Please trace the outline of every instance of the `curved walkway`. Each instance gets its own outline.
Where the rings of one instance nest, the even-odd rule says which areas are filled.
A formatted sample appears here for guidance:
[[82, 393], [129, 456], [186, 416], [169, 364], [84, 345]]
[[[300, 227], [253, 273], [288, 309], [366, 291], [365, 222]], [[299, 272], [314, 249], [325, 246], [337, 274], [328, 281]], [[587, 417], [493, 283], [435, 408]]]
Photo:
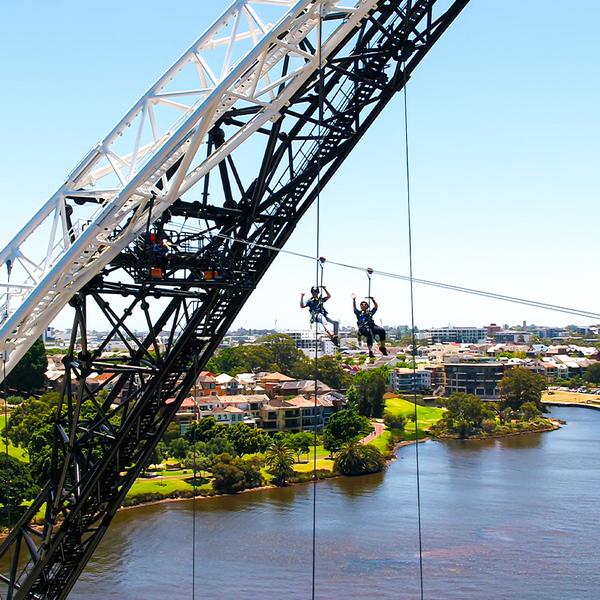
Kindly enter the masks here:
[[370, 442], [381, 435], [385, 429], [384, 423], [379, 421], [370, 421], [374, 428], [374, 431], [369, 434], [360, 440], [360, 444], [366, 444]]

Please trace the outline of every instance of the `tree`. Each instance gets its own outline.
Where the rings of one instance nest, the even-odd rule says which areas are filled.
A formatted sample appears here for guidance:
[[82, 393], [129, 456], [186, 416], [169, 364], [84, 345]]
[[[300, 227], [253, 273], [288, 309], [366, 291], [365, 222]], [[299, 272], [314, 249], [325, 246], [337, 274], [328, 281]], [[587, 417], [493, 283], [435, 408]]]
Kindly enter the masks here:
[[48, 368], [48, 363], [44, 344], [42, 340], [38, 338], [7, 377], [7, 386], [12, 389], [29, 394], [43, 389], [46, 380], [45, 376], [45, 372]]
[[267, 435], [260, 429], [255, 428], [243, 423], [238, 423], [227, 428], [226, 436], [233, 446], [236, 453], [240, 456], [251, 453], [262, 452], [269, 446], [270, 441]]
[[300, 462], [300, 458], [301, 454], [308, 454], [310, 447], [314, 441], [314, 435], [308, 432], [298, 432], [300, 433], [290, 434], [285, 437], [284, 444], [296, 454], [297, 458], [297, 462]]
[[384, 414], [384, 423], [389, 430], [405, 431], [404, 430], [407, 422], [407, 418], [403, 415], [398, 413], [394, 413], [387, 410]]
[[293, 464], [294, 464], [294, 451], [281, 442], [274, 442], [266, 453], [265, 460], [269, 472], [273, 477], [273, 481], [276, 485], [281, 486], [286, 485], [287, 483], [294, 474]]
[[316, 379], [335, 389], [339, 389], [348, 386], [352, 379], [350, 375], [342, 368], [342, 364], [340, 360], [337, 356], [321, 356], [316, 362], [316, 370], [314, 359], [310, 359], [302, 355], [302, 358], [298, 361], [293, 369], [289, 371], [290, 376], [300, 379]]
[[253, 488], [261, 486], [264, 482], [261, 470], [264, 464], [263, 460], [257, 457], [253, 457], [248, 459], [236, 458], [236, 462], [244, 473], [246, 488]]
[[10, 456], [0, 455], [0, 503], [5, 507], [10, 507], [14, 508], [20, 506], [23, 501], [33, 499], [37, 494], [39, 489], [34, 482], [28, 465]]
[[443, 419], [449, 431], [458, 433], [461, 438], [465, 438], [472, 434], [480, 431], [485, 419], [494, 415], [489, 407], [485, 406], [482, 400], [474, 395], [460, 392], [453, 394], [442, 403], [448, 409]]
[[7, 404], [10, 406], [16, 406], [20, 404], [25, 401], [25, 398], [17, 395], [18, 396], [9, 396], [7, 400]]
[[226, 453], [226, 454], [235, 455], [235, 450], [233, 444], [225, 437], [217, 436], [206, 442], [206, 452], [209, 456], [213, 456]]
[[373, 431], [373, 427], [368, 419], [352, 409], [347, 409], [336, 412], [332, 415], [329, 420], [323, 431], [323, 440], [325, 449], [333, 453], [337, 451], [345, 443], [359, 438]]
[[270, 348], [261, 344], [255, 345], [245, 345], [228, 348], [224, 348], [209, 360], [207, 367], [210, 371], [221, 373], [227, 373], [233, 376], [242, 372], [250, 372], [254, 369], [265, 371], [269, 371], [273, 370], [273, 355]]
[[3, 435], [7, 435], [14, 445], [27, 449], [29, 443], [33, 435], [46, 424], [52, 423], [55, 417], [59, 399], [59, 394], [55, 392], [48, 392], [39, 398], [31, 397], [28, 398], [13, 409], [10, 415], [6, 426]]
[[533, 402], [541, 412], [546, 412], [541, 400], [542, 393], [547, 387], [546, 381], [544, 377], [535, 373], [528, 369], [520, 367], [516, 367], [507, 371], [499, 384], [499, 390], [502, 403], [504, 408], [509, 407], [517, 411], [520, 409], [521, 405], [527, 402]]
[[382, 471], [385, 467], [385, 459], [379, 450], [375, 446], [361, 444], [355, 441], [344, 443], [335, 457], [334, 469], [344, 475], [360, 475]]
[[41, 483], [47, 479], [49, 472], [54, 440], [54, 429], [53, 424], [55, 420], [59, 399], [59, 394], [55, 392], [48, 392], [39, 398], [29, 397], [13, 409], [2, 434], [4, 438], [8, 438], [14, 445], [25, 449], [29, 457], [31, 474], [36, 482]]
[[174, 458], [178, 459], [182, 459], [186, 456], [189, 449], [190, 445], [189, 441], [183, 437], [173, 439], [168, 446], [170, 455]]
[[207, 442], [218, 437], [225, 437], [227, 432], [227, 426], [221, 423], [218, 423], [214, 416], [207, 416], [198, 421], [190, 424], [186, 430], [185, 436], [191, 443], [198, 442]]
[[592, 383], [596, 384], [600, 384], [600, 362], [598, 362], [590, 365], [585, 371], [583, 376], [586, 381]]
[[358, 412], [365, 416], [377, 418], [382, 418], [385, 405], [384, 396], [389, 376], [388, 368], [384, 367], [374, 369], [361, 371], [354, 376], [353, 384], [356, 389]]
[[195, 474], [202, 474], [202, 471], [210, 471], [213, 463], [212, 459], [205, 454], [194, 452], [193, 449], [188, 451], [183, 461], [183, 466], [187, 469], [192, 469]]
[[347, 389], [346, 395], [348, 402], [348, 407], [358, 411], [358, 393], [356, 388], [353, 383]]
[[173, 420], [167, 427], [166, 431], [163, 435], [162, 439], [167, 445], [175, 439], [181, 437], [181, 432], [180, 427], [178, 423]]
[[[150, 455], [150, 456], [146, 462], [144, 469], [144, 471], [150, 467], [150, 465], [157, 465], [161, 464], [164, 457], [162, 451], [164, 446], [163, 442], [159, 442]], [[160, 446], [161, 443], [163, 446]]]
[[294, 339], [288, 335], [280, 333], [275, 333], [260, 338], [256, 341], [269, 350], [271, 357], [271, 362], [274, 369], [284, 373], [290, 373], [294, 368], [296, 364], [304, 358], [304, 354], [297, 348]]
[[[236, 465], [231, 463], [233, 461], [224, 458], [214, 463], [212, 468], [213, 478], [213, 486], [216, 491], [222, 493], [236, 493], [246, 489], [244, 472]], [[222, 455], [222, 457], [227, 457], [230, 455]]]
[[535, 403], [531, 402], [526, 402], [521, 405], [520, 412], [524, 420], [532, 420], [540, 416], [541, 416], [541, 412], [538, 408]]
[[212, 468], [213, 478], [213, 486], [215, 491], [223, 493], [236, 493], [245, 489], [259, 486], [263, 482], [260, 470], [261, 463], [256, 459], [245, 460], [226, 454], [216, 456]]

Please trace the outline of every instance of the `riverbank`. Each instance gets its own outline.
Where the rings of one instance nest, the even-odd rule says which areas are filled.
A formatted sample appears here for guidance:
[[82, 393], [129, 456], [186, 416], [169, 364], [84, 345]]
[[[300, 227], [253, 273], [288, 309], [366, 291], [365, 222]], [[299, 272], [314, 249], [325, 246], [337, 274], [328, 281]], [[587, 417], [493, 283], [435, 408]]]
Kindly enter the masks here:
[[552, 406], [567, 407], [571, 406], [575, 407], [588, 408], [596, 410], [600, 410], [600, 404], [593, 403], [589, 402], [573, 402], [565, 401], [567, 402], [555, 401], [543, 401], [544, 405]]
[[498, 433], [492, 433], [462, 438], [457, 434], [442, 433], [437, 435], [432, 434], [436, 439], [447, 440], [483, 440], [498, 439], [515, 436], [553, 431], [560, 429], [562, 423], [555, 419], [546, 419], [549, 423], [545, 426], [541, 426], [538, 428], [511, 431]]
[[[424, 516], [423, 555], [427, 565], [426, 587], [428, 597], [449, 600], [479, 600], [490, 597], [523, 598], [596, 598], [600, 576], [595, 568], [599, 531], [595, 510], [600, 473], [594, 466], [599, 460], [600, 412], [556, 407], [550, 416], [570, 421], [568, 425], [550, 435], [520, 436], [497, 442], [423, 443], [419, 447], [421, 508]], [[313, 486], [295, 486], [224, 497], [209, 503], [176, 502], [119, 512], [72, 593], [73, 600], [163, 599], [190, 597], [192, 581], [206, 598], [235, 598], [241, 600], [297, 600], [310, 596], [313, 534]], [[317, 485], [315, 532], [317, 558], [316, 587], [319, 599], [419, 597], [419, 561], [415, 446], [400, 449], [399, 460], [384, 473], [368, 477], [338, 477]], [[526, 561], [527, 569], [514, 569]]]
[[[233, 494], [216, 494], [218, 493], [182, 495], [147, 501], [120, 507], [119, 511], [132, 509], [159, 504], [197, 499], [206, 499], [235, 496], [246, 493], [257, 492], [275, 489], [281, 489], [281, 487], [292, 487], [300, 485], [308, 484], [313, 482], [312, 470], [305, 473], [309, 476], [302, 480], [298, 480], [290, 482], [285, 486], [277, 486], [273, 484], [264, 485], [254, 488], [249, 488]], [[401, 448], [419, 443], [423, 443], [432, 440], [429, 436], [415, 440], [403, 440], [394, 444], [391, 457], [386, 459], [386, 467], [397, 459], [396, 452]], [[349, 477], [333, 471], [317, 470], [317, 481], [327, 480], [337, 478]]]

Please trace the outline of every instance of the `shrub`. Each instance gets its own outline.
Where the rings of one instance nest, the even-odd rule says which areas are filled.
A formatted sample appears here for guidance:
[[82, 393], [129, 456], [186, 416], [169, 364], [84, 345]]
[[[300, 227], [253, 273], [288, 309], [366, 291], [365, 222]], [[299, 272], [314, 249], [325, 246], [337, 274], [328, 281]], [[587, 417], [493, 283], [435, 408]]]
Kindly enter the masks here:
[[393, 412], [386, 411], [384, 415], [384, 423], [388, 429], [391, 429], [399, 431], [404, 431], [407, 422], [407, 418], [404, 415], [392, 413]]
[[262, 463], [259, 459], [255, 458], [244, 460], [240, 458], [235, 458], [228, 454], [223, 454], [216, 457], [212, 468], [213, 478], [213, 486], [215, 490], [220, 493], [236, 493], [248, 488], [258, 487], [264, 482], [260, 471]]
[[495, 419], [489, 418], [484, 420], [482, 424], [482, 428], [485, 433], [491, 433], [495, 431], [497, 427], [497, 424]]
[[369, 445], [363, 445], [357, 442], [348, 442], [342, 446], [336, 457], [334, 465], [335, 470], [344, 475], [360, 475], [382, 471], [385, 467], [385, 460], [381, 452], [375, 446]]

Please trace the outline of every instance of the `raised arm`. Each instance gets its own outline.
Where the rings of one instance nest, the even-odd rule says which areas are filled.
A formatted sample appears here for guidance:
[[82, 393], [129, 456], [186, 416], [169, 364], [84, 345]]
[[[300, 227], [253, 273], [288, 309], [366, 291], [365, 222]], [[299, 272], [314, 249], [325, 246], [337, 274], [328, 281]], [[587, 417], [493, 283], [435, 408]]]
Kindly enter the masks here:
[[356, 295], [357, 294], [353, 293], [352, 294], [353, 309], [356, 313], [357, 310], [356, 301]]
[[324, 299], [323, 297], [323, 302], [324, 302], [331, 298], [331, 294], [330, 293], [324, 285], [322, 288], [326, 295]]
[[372, 303], [373, 301], [373, 306], [374, 310], [377, 310], [378, 309], [378, 305], [376, 301], [373, 297], [371, 297]]
[[304, 298], [305, 294], [304, 292], [301, 293], [300, 302], [300, 307], [301, 309], [305, 308]]

